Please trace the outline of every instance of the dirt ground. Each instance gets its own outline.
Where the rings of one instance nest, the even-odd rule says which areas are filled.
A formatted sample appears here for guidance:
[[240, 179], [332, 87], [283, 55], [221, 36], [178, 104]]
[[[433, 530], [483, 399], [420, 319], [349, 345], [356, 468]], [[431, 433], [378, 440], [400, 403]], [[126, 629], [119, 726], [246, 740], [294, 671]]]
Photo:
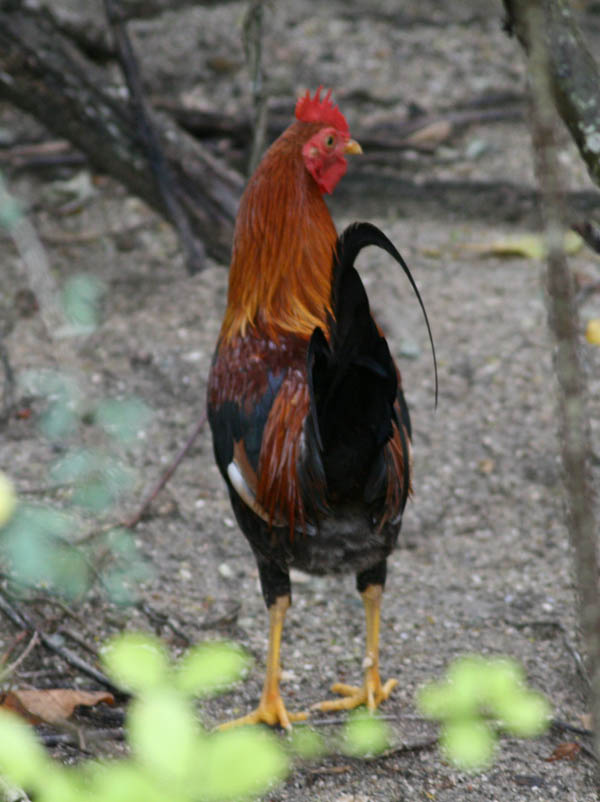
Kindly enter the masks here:
[[[414, 498], [408, 506], [398, 549], [391, 558], [383, 611], [381, 662], [384, 676], [399, 676], [400, 684], [382, 710], [390, 719], [394, 745], [416, 743], [435, 730], [415, 710], [415, 692], [426, 681], [441, 676], [449, 662], [465, 652], [512, 656], [524, 666], [530, 684], [548, 695], [556, 718], [578, 726], [588, 706], [573, 650], [580, 649], [569, 547], [561, 493], [551, 346], [546, 325], [540, 261], [481, 254], [481, 247], [504, 237], [534, 231], [537, 224], [530, 143], [524, 119], [461, 127], [429, 154], [404, 151], [379, 160], [354, 160], [330, 204], [338, 229], [359, 218], [373, 221], [389, 235], [409, 262], [428, 309], [439, 358], [440, 397], [434, 411], [432, 367], [425, 326], [411, 290], [397, 268], [376, 252], [361, 255], [361, 272], [377, 317], [400, 364], [414, 424]], [[113, 515], [132, 510], [177, 451], [203, 412], [209, 365], [225, 303], [227, 272], [216, 264], [194, 278], [188, 278], [171, 228], [109, 179], [96, 180], [90, 197], [74, 213], [65, 214], [57, 190], [82, 169], [47, 172], [15, 171], [7, 175], [10, 191], [22, 202], [45, 247], [57, 282], [82, 271], [99, 277], [107, 287], [100, 328], [75, 342], [76, 366], [88, 398], [138, 396], [155, 411], [151, 423], [124, 455], [137, 472], [137, 483]], [[349, 120], [404, 118], [411, 103], [433, 113], [467, 104], [475, 98], [524, 97], [525, 81], [520, 48], [501, 31], [501, 4], [417, 2], [377, 4], [331, 0], [330, 4], [282, 2], [269, 11], [264, 54], [270, 89], [278, 97], [294, 97], [305, 87], [330, 86]], [[138, 592], [157, 611], [173, 618], [192, 641], [225, 636], [243, 645], [256, 658], [247, 680], [203, 709], [206, 723], [217, 723], [256, 705], [264, 673], [266, 616], [251, 551], [235, 525], [206, 428], [134, 537], [153, 573]], [[555, 730], [530, 742], [502, 737], [497, 761], [487, 772], [471, 776], [447, 766], [436, 749], [409, 750], [371, 761], [332, 756], [297, 768], [267, 799], [275, 801], [380, 802], [392, 800], [561, 800], [595, 800], [592, 760], [581, 753], [575, 761], [547, 761], [557, 745], [576, 736]], [[240, 40], [243, 4], [172, 12], [134, 27], [146, 81], [153, 91], [232, 110], [249, 107], [249, 87]], [[283, 692], [292, 710], [327, 697], [332, 681], [359, 679], [364, 635], [361, 605], [351, 575], [341, 580], [294, 575], [294, 603], [285, 628]], [[12, 418], [0, 431], [0, 466], [12, 476], [22, 496], [66, 502], [42, 492], [59, 448], [41, 439], [33, 418]], [[178, 654], [182, 642], [136, 607], [115, 607], [95, 588], [82, 606], [78, 632], [91, 644], [122, 628], [155, 629]], [[48, 338], [40, 316], [16, 317], [4, 341], [15, 372], [56, 365], [57, 345]], [[561, 153], [572, 220], [598, 215], [600, 200], [566, 135]], [[600, 456], [600, 351], [581, 340], [588, 373], [593, 447]], [[20, 667], [21, 682], [66, 682], [73, 670], [39, 651]], [[3, 289], [8, 299], [28, 282], [17, 255], [3, 239]], [[31, 121], [0, 105], [0, 129], [4, 140], [17, 144], [37, 130]], [[598, 258], [584, 248], [570, 261], [580, 281], [600, 280]], [[600, 315], [600, 294], [589, 294], [580, 305], [582, 323]], [[592, 4], [584, 22], [592, 42], [600, 43], [600, 20]], [[0, 618], [0, 653], [13, 641], [16, 629]], [[335, 735], [337, 726], [321, 724], [318, 730]]]

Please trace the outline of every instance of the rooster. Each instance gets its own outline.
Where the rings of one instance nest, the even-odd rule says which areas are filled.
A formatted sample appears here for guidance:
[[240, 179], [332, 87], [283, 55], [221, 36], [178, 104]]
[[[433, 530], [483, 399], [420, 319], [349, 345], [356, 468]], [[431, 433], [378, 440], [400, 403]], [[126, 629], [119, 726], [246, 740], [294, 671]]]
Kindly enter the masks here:
[[338, 107], [319, 88], [312, 98], [308, 91], [296, 104], [296, 121], [272, 144], [249, 181], [242, 198], [236, 222], [227, 305], [209, 377], [208, 412], [217, 464], [226, 482], [235, 516], [253, 551], [270, 620], [266, 675], [258, 709], [226, 725], [264, 723], [290, 729], [290, 722], [307, 718], [308, 712], [288, 713], [280, 693], [280, 647], [285, 616], [291, 602], [290, 567], [316, 574], [355, 572], [366, 615], [366, 652], [363, 683], [356, 687], [337, 683], [331, 689], [342, 696], [313, 706], [321, 710], [347, 710], [363, 704], [372, 711], [388, 696], [398, 680], [381, 681], [379, 670], [379, 631], [381, 599], [386, 577], [386, 560], [396, 542], [406, 501], [411, 491], [411, 423], [399, 376], [386, 341], [371, 315], [365, 290], [353, 263], [359, 252], [368, 245], [380, 246], [404, 267], [423, 310], [432, 346], [431, 333], [421, 298], [403, 259], [385, 235], [371, 224], [356, 223], [338, 236], [323, 195], [332, 192], [347, 170], [346, 155], [362, 153]]

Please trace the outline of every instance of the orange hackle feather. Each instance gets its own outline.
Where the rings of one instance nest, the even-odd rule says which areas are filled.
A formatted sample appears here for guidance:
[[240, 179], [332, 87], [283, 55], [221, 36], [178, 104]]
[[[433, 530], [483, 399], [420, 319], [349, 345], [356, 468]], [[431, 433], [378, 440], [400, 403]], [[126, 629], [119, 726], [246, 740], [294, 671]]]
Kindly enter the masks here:
[[244, 335], [251, 328], [263, 332], [277, 343], [282, 333], [290, 333], [308, 340], [316, 326], [326, 327], [327, 316], [330, 312], [331, 272], [337, 233], [321, 192], [305, 167], [301, 152], [302, 145], [323, 126], [316, 123], [296, 122], [271, 146], [249, 182], [241, 201], [235, 229], [227, 308], [221, 332], [224, 341], [229, 341], [237, 335]]

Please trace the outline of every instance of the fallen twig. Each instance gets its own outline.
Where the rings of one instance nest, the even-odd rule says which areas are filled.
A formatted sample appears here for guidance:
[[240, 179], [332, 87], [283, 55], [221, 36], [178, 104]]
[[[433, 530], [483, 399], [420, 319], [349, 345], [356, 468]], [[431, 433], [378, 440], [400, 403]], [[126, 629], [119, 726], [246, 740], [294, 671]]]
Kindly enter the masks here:
[[205, 424], [207, 417], [205, 412], [197, 422], [188, 439], [160, 479], [145, 498], [137, 512], [130, 518], [124, 520], [121, 525], [129, 529], [135, 528], [142, 518], [156, 497], [170, 479], [177, 469]]
[[0, 364], [2, 365], [4, 373], [4, 385], [2, 401], [2, 405], [0, 408], [0, 422], [8, 419], [14, 407], [15, 391], [15, 379], [14, 372], [12, 368], [8, 352], [4, 345], [0, 340]]
[[591, 683], [590, 678], [581, 654], [578, 652], [570, 641], [565, 632], [563, 630], [563, 642], [567, 650], [573, 659], [580, 677], [584, 684], [588, 693], [591, 689]]
[[29, 615], [7, 600], [2, 592], [0, 592], [0, 611], [18, 627], [32, 631], [37, 631], [41, 642], [45, 647], [59, 656], [69, 664], [107, 688], [121, 699], [128, 699], [130, 694], [116, 685], [102, 672], [89, 664], [69, 649], [59, 644], [56, 639], [42, 630], [34, 624]]
[[[348, 717], [334, 717], [328, 718], [314, 719], [310, 718], [304, 721], [299, 721], [294, 724], [295, 727], [300, 727], [304, 726], [312, 728], [313, 727], [338, 726], [344, 725], [348, 723]], [[397, 722], [398, 717], [393, 715], [378, 715], [377, 719], [383, 721]]]
[[552, 719], [550, 723], [551, 728], [560, 732], [567, 732], [584, 736], [593, 737], [594, 733], [592, 730], [572, 725], [559, 719]]
[[34, 648], [39, 644], [40, 640], [39, 633], [35, 630], [28, 644], [24, 650], [19, 656], [18, 658], [11, 663], [4, 669], [0, 673], [0, 682], [4, 682], [8, 677], [12, 675], [15, 671], [25, 660]]
[[[46, 747], [54, 747], [60, 745], [68, 745], [76, 748], [83, 753], [90, 754], [88, 750], [82, 747], [78, 735], [73, 732], [64, 732], [60, 733], [38, 733], [38, 738]], [[125, 732], [123, 727], [118, 727], [86, 731], [86, 742], [114, 740], [115, 741], [121, 741], [125, 740]]]
[[142, 600], [137, 605], [138, 609], [142, 611], [152, 622], [168, 628], [187, 645], [191, 645], [192, 641], [174, 620], [169, 615], [156, 610], [147, 602]]
[[436, 735], [412, 742], [404, 742], [388, 749], [378, 755], [368, 758], [370, 760], [384, 759], [402, 754], [430, 749], [438, 745], [439, 737]]
[[77, 633], [64, 626], [60, 626], [57, 630], [57, 634], [63, 635], [73, 641], [95, 658], [99, 658], [98, 650], [85, 641], [86, 640]]

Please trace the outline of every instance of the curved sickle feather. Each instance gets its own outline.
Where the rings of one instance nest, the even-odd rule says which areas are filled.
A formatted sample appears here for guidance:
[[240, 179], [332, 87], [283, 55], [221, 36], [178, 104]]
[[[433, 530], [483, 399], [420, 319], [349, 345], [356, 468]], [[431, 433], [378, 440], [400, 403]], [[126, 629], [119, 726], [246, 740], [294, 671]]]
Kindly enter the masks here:
[[437, 409], [438, 399], [438, 374], [436, 353], [431, 329], [426, 310], [417, 286], [405, 261], [393, 244], [381, 230], [371, 223], [363, 222], [356, 222], [347, 227], [338, 238], [338, 246], [337, 251], [339, 272], [333, 285], [337, 287], [337, 279], [343, 271], [345, 266], [353, 266], [354, 261], [362, 249], [370, 245], [378, 246], [391, 255], [400, 265], [406, 275], [417, 298], [425, 319], [431, 347], [433, 361], [435, 384], [435, 405]]

